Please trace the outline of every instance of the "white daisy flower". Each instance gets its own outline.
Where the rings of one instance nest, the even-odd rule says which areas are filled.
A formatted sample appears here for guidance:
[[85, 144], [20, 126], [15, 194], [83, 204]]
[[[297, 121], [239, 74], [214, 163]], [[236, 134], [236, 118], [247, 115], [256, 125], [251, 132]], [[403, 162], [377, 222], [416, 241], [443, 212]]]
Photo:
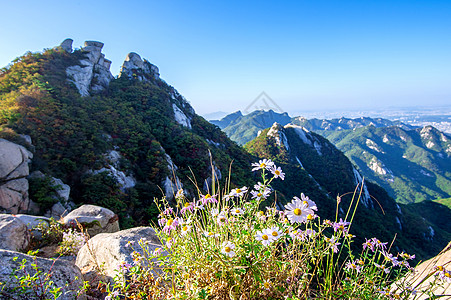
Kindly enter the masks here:
[[242, 215], [244, 214], [244, 210], [241, 208], [233, 208], [232, 210], [231, 208], [231, 213], [234, 215]]
[[229, 241], [227, 241], [223, 243], [221, 247], [221, 253], [222, 253], [230, 257], [232, 257], [236, 255], [237, 254], [233, 251], [235, 248], [235, 244], [234, 244]]
[[181, 234], [184, 235], [185, 235], [189, 232], [192, 227], [193, 226], [185, 225], [184, 225], [181, 230]]
[[314, 211], [310, 208], [302, 201], [299, 198], [295, 197], [292, 201], [292, 202], [285, 205], [285, 216], [289, 219], [291, 223], [301, 223], [306, 221], [308, 217], [309, 214], [314, 216]]
[[278, 178], [280, 177], [283, 181], [285, 177], [285, 173], [283, 173], [281, 168], [280, 167], [272, 166], [272, 168], [270, 170], [271, 172], [274, 176], [274, 178]]
[[203, 233], [205, 237], [218, 237], [221, 235], [216, 233], [215, 233], [211, 231], [204, 231], [204, 233]]
[[274, 226], [270, 228], [269, 231], [271, 235], [270, 238], [271, 238], [275, 241], [279, 239], [281, 237], [282, 233], [282, 231], [276, 226]]
[[247, 191], [248, 188], [245, 186], [241, 187], [243, 188], [237, 188], [232, 190], [230, 194], [235, 197], [240, 197], [244, 196], [244, 195]]
[[275, 240], [271, 238], [273, 232], [268, 229], [264, 229], [261, 231], [257, 231], [256, 234], [256, 240], [261, 241], [261, 242], [264, 246], [268, 246], [270, 244]]
[[269, 170], [274, 164], [270, 159], [262, 159], [264, 160], [259, 160], [259, 162], [257, 163], [252, 163], [252, 165], [250, 166], [255, 167], [252, 170], [252, 171], [256, 171], [261, 169], [265, 169]]

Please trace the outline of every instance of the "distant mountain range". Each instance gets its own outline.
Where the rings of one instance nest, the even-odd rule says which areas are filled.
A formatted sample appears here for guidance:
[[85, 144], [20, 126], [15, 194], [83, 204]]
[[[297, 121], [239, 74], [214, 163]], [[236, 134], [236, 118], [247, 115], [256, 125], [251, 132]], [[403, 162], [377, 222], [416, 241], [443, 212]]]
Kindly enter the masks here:
[[227, 116], [220, 120], [211, 122], [219, 127], [233, 140], [242, 145], [257, 137], [258, 133], [275, 122], [285, 125], [290, 124], [300, 126], [308, 131], [313, 131], [327, 138], [351, 160], [353, 164], [357, 166], [363, 176], [381, 185], [400, 203], [409, 203], [451, 197], [451, 137], [431, 126], [421, 128], [405, 124], [399, 121], [392, 121], [381, 118], [367, 118], [363, 117], [354, 119], [344, 118], [327, 120], [313, 119], [308, 119], [301, 117], [290, 118], [287, 114], [280, 114], [273, 111], [256, 111], [244, 116], [239, 111]]

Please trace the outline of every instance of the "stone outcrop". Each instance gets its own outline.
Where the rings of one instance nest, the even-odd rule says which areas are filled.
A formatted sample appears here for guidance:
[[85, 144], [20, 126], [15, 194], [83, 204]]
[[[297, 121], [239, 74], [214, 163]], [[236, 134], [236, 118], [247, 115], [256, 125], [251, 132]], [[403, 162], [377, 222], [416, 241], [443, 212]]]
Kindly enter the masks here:
[[30, 206], [30, 201], [28, 197], [28, 181], [26, 178], [29, 174], [29, 169], [28, 164], [33, 156], [33, 154], [24, 147], [0, 138], [0, 212], [10, 213], [15, 214], [21, 212], [27, 212]]
[[100, 233], [109, 233], [116, 232], [120, 230], [119, 226], [118, 217], [115, 213], [108, 209], [101, 207], [93, 205], [82, 205], [82, 206], [74, 210], [64, 217], [61, 222], [66, 225], [75, 226], [77, 225], [77, 221], [85, 227], [87, 231], [91, 238]]
[[[19, 284], [18, 280], [11, 276], [19, 266], [19, 262], [26, 259], [25, 268], [17, 275], [20, 277], [26, 274], [33, 276], [37, 272], [31, 264], [35, 264], [43, 272], [37, 277], [44, 282], [46, 273], [51, 275], [49, 279], [54, 282], [54, 287], [60, 287], [62, 292], [60, 300], [87, 299], [84, 295], [77, 297], [77, 292], [83, 285], [83, 277], [78, 267], [63, 260], [54, 260], [30, 256], [22, 253], [5, 250], [0, 250], [0, 279], [3, 284], [1, 297], [8, 299], [14, 299], [18, 298], [17, 291], [11, 290]], [[19, 299], [35, 299], [36, 296], [31, 289], [29, 294]], [[42, 299], [53, 299], [54, 297], [47, 291]]]
[[[432, 293], [437, 296], [444, 295], [451, 295], [451, 286], [449, 277], [443, 282], [443, 279], [440, 279], [440, 269], [450, 272], [451, 270], [451, 241], [438, 255], [418, 265], [415, 269], [414, 274], [402, 280], [406, 284], [414, 288], [418, 291], [414, 299], [433, 299], [427, 294], [422, 294], [421, 291], [427, 291]], [[434, 281], [445, 283], [441, 286], [436, 286], [438, 287], [432, 290], [430, 286]], [[428, 276], [433, 273], [435, 275]], [[449, 299], [448, 297], [443, 299]]]
[[[160, 242], [153, 229], [149, 227], [138, 227], [109, 234], [105, 233], [99, 234], [87, 242], [80, 250], [77, 256], [76, 265], [80, 268], [86, 279], [94, 278], [98, 278], [98, 268], [102, 265], [102, 273], [106, 276], [105, 280], [111, 280], [116, 274], [120, 264], [123, 262], [133, 265], [133, 260], [131, 254], [134, 250], [142, 254], [142, 248], [137, 245], [141, 239], [145, 239], [148, 243], [149, 251], [152, 252], [159, 247]], [[134, 243], [133, 247], [126, 246], [129, 241]]]
[[5, 214], [0, 214], [0, 249], [10, 250], [15, 251], [20, 251], [24, 250], [28, 247], [30, 239], [30, 234], [26, 224], [18, 218], [11, 215]]
[[81, 49], [85, 54], [85, 59], [80, 60], [80, 65], [71, 66], [66, 69], [66, 73], [69, 78], [69, 81], [73, 82], [82, 96], [89, 96], [91, 92], [98, 92], [103, 90], [108, 87], [109, 83], [113, 78], [113, 76], [110, 71], [111, 61], [105, 58], [105, 55], [101, 53], [103, 47], [103, 43], [95, 41], [86, 41], [83, 48]]
[[135, 78], [141, 81], [147, 81], [151, 78], [155, 79], [159, 79], [160, 77], [159, 71], [158, 67], [152, 64], [145, 60], [143, 61], [137, 53], [131, 52], [127, 56], [121, 68], [119, 77], [125, 76], [131, 79]]
[[61, 48], [65, 51], [69, 53], [72, 53], [73, 49], [72, 51], [72, 46], [73, 40], [69, 38], [67, 39], [65, 39], [60, 45]]

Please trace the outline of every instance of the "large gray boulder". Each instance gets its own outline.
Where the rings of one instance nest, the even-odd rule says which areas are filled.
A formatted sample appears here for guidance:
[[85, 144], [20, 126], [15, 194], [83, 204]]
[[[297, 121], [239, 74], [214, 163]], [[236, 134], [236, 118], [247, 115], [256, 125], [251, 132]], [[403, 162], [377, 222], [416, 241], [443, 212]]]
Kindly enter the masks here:
[[[149, 227], [139, 227], [125, 230], [114, 233], [102, 233], [89, 240], [80, 250], [75, 263], [80, 269], [86, 278], [95, 278], [99, 276], [99, 267], [102, 266], [101, 274], [106, 277], [105, 280], [111, 280], [117, 273], [120, 264], [125, 262], [133, 266], [133, 260], [131, 253], [135, 250], [142, 254], [142, 248], [137, 245], [141, 239], [145, 239], [148, 243], [149, 250], [152, 252], [157, 248], [161, 247], [160, 242], [153, 229]], [[134, 243], [133, 247], [126, 246], [129, 241]]]
[[33, 156], [33, 154], [24, 147], [3, 139], [0, 139], [0, 212], [16, 214], [20, 212], [27, 212], [29, 208], [30, 204], [28, 196], [28, 182], [26, 178], [29, 174], [29, 169], [28, 164]]
[[119, 226], [118, 217], [115, 213], [108, 209], [99, 206], [91, 205], [82, 205], [82, 206], [74, 210], [64, 217], [61, 221], [63, 224], [71, 226], [76, 226], [78, 221], [87, 231], [91, 238], [100, 233], [109, 233], [116, 232], [120, 230]]
[[[47, 282], [51, 280], [54, 284], [53, 287], [62, 287], [62, 294], [59, 300], [87, 299], [83, 294], [77, 298], [77, 293], [83, 285], [83, 277], [78, 267], [66, 261], [60, 260], [54, 260], [30, 256], [22, 253], [5, 250], [0, 250], [0, 280], [3, 284], [0, 294], [0, 299], [38, 299], [31, 289], [21, 296], [17, 290], [12, 292], [12, 289], [18, 286], [26, 287], [26, 282], [21, 285], [18, 280], [11, 276], [14, 272], [14, 270], [19, 268], [19, 263], [26, 259], [25, 269], [16, 272], [19, 278], [27, 274], [31, 276], [35, 275], [37, 271], [32, 265], [34, 263], [43, 273], [37, 277], [41, 280], [45, 281], [46, 273], [51, 275]], [[47, 299], [53, 299], [53, 297], [49, 292], [45, 293], [42, 289], [38, 292]]]
[[3, 249], [15, 251], [20, 251], [24, 250], [28, 247], [30, 239], [30, 234], [28, 229], [25, 223], [18, 218], [12, 215], [4, 214], [0, 214], [0, 249]]

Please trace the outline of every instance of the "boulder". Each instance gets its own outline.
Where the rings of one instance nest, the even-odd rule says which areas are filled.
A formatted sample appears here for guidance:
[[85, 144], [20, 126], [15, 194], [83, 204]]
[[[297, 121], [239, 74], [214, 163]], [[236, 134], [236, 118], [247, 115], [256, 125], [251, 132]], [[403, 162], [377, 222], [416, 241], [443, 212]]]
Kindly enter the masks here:
[[72, 51], [72, 46], [73, 40], [69, 38], [67, 39], [65, 39], [60, 45], [61, 48], [65, 51], [69, 53], [72, 53], [73, 49]]
[[0, 211], [13, 214], [21, 212], [27, 212], [29, 207], [28, 188], [28, 182], [26, 178], [29, 174], [29, 169], [28, 164], [33, 156], [33, 154], [24, 147], [3, 139], [0, 139]]
[[[417, 292], [414, 299], [431, 299], [430, 295], [421, 293], [420, 291], [425, 291], [432, 292], [435, 296], [446, 295], [451, 295], [451, 286], [450, 282], [443, 281], [435, 275], [429, 276], [431, 274], [438, 274], [439, 272], [438, 267], [451, 272], [451, 241], [438, 255], [416, 266], [413, 273], [405, 279], [401, 281], [404, 285], [414, 287]], [[435, 289], [431, 289], [430, 284], [431, 284], [435, 281], [445, 283]], [[447, 300], [451, 298], [443, 298]]]
[[101, 207], [93, 205], [82, 205], [82, 206], [74, 210], [67, 215], [62, 219], [62, 223], [69, 226], [77, 226], [77, 221], [84, 226], [87, 230], [88, 234], [92, 237], [100, 233], [109, 233], [116, 232], [120, 230], [119, 226], [118, 217], [115, 213], [108, 209]]
[[28, 229], [26, 224], [18, 218], [12, 215], [4, 214], [0, 214], [0, 249], [10, 250], [15, 251], [20, 251], [24, 250], [28, 247], [30, 239], [30, 233]]
[[[66, 261], [60, 260], [54, 260], [30, 256], [22, 253], [5, 250], [0, 250], [0, 279], [3, 284], [0, 296], [9, 299], [14, 299], [19, 296], [17, 291], [10, 290], [19, 285], [19, 280], [11, 276], [23, 260], [26, 259], [25, 268], [16, 273], [19, 278], [28, 274], [32, 276], [37, 273], [32, 264], [36, 264], [40, 271], [42, 269], [42, 274], [37, 277], [45, 282], [46, 274], [52, 275], [46, 280], [54, 282], [54, 287], [61, 287], [62, 291], [61, 300], [86, 299], [84, 295], [77, 297], [77, 292], [83, 285], [83, 277], [78, 267]], [[33, 299], [37, 298], [30, 287], [30, 292], [21, 295], [25, 299]], [[45, 296], [45, 299], [53, 299], [53, 297], [47, 290], [47, 293], [43, 293], [38, 296]], [[20, 286], [25, 286], [27, 281]]]
[[[152, 252], [161, 245], [160, 242], [153, 229], [149, 227], [137, 227], [113, 233], [102, 233], [89, 240], [80, 250], [77, 256], [76, 263], [86, 278], [95, 278], [99, 276], [99, 266], [102, 266], [102, 274], [106, 276], [105, 280], [111, 280], [117, 273], [118, 267], [123, 261], [133, 266], [133, 260], [131, 253], [135, 250], [142, 254], [142, 248], [138, 246], [138, 242], [143, 238], [148, 242], [149, 250]], [[134, 242], [134, 247], [126, 246], [129, 241]]]
[[7, 180], [4, 184], [0, 185], [0, 209], [7, 213], [16, 214], [20, 212], [27, 212], [29, 208], [28, 188], [29, 188], [28, 180], [24, 178], [17, 179], [8, 181]]
[[28, 230], [35, 238], [40, 239], [41, 239], [42, 235], [41, 231], [35, 230], [32, 229], [34, 228], [40, 224], [43, 224], [44, 229], [45, 228], [49, 228], [50, 220], [51, 219], [41, 216], [37, 216], [21, 214], [15, 215], [15, 217], [21, 221], [26, 225]]
[[0, 181], [4, 181], [9, 180], [25, 177], [29, 175], [29, 171], [28, 164], [29, 160], [33, 157], [33, 154], [24, 147], [11, 142], [4, 139], [0, 139]]

